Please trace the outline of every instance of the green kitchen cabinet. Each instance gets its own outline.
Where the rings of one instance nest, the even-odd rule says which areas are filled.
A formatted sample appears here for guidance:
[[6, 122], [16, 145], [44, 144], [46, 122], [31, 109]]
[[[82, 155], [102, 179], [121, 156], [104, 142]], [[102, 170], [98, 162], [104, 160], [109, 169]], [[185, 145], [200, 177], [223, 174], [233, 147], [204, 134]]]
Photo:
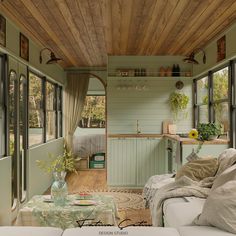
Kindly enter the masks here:
[[107, 171], [108, 177], [108, 185], [113, 186], [141, 187], [143, 187], [147, 181], [150, 176], [165, 173], [165, 168], [164, 145], [164, 141], [160, 138], [109, 138], [108, 141], [108, 157], [107, 155], [108, 167]]

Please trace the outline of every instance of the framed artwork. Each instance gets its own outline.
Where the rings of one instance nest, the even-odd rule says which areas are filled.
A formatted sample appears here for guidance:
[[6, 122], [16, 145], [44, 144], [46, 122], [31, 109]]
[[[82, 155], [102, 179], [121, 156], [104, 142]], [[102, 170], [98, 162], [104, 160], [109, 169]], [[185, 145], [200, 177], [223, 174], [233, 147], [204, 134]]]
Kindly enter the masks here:
[[218, 40], [217, 41], [217, 62], [218, 62], [226, 58], [226, 39], [225, 35]]
[[21, 33], [20, 34], [20, 57], [28, 61], [29, 59], [29, 41], [27, 37]]
[[0, 16], [0, 45], [5, 47], [6, 45], [6, 20], [1, 14]]

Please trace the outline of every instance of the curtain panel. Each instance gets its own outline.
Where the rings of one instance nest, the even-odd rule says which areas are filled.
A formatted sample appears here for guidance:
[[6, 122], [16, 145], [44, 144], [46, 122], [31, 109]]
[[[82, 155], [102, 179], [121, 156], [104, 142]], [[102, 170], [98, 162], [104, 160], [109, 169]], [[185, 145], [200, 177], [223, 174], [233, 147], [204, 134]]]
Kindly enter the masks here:
[[65, 132], [65, 139], [67, 146], [71, 151], [73, 147], [73, 135], [78, 125], [81, 118], [81, 114], [83, 110], [84, 104], [88, 89], [90, 74], [69, 73], [67, 77], [67, 84], [65, 90], [65, 103], [64, 110]]

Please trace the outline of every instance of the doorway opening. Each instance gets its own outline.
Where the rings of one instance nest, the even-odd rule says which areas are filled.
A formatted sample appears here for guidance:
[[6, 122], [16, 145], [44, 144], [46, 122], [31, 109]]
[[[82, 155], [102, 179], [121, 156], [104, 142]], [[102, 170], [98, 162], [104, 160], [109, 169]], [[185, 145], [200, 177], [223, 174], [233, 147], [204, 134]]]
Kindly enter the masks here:
[[89, 79], [89, 85], [87, 94], [83, 110], [80, 121], [76, 130], [74, 134], [73, 143], [74, 149], [73, 147], [74, 154], [80, 157], [76, 164], [76, 168], [79, 170], [85, 170], [90, 171], [95, 170], [104, 172], [103, 176], [106, 180], [106, 91], [104, 82], [99, 78], [91, 75]]

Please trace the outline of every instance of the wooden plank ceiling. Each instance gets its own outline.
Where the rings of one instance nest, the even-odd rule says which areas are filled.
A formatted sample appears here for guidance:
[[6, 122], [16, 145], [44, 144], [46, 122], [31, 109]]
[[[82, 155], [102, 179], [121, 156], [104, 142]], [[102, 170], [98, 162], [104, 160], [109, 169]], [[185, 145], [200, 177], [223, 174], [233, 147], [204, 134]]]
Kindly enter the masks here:
[[24, 33], [42, 46], [51, 48], [57, 56], [63, 58], [62, 66], [65, 68], [72, 67], [97, 66], [106, 66], [108, 55], [187, 55], [193, 50], [199, 47], [203, 47], [221, 33], [235, 21], [236, 17], [236, 0], [2, 0], [0, 11], [4, 13], [21, 28]]

